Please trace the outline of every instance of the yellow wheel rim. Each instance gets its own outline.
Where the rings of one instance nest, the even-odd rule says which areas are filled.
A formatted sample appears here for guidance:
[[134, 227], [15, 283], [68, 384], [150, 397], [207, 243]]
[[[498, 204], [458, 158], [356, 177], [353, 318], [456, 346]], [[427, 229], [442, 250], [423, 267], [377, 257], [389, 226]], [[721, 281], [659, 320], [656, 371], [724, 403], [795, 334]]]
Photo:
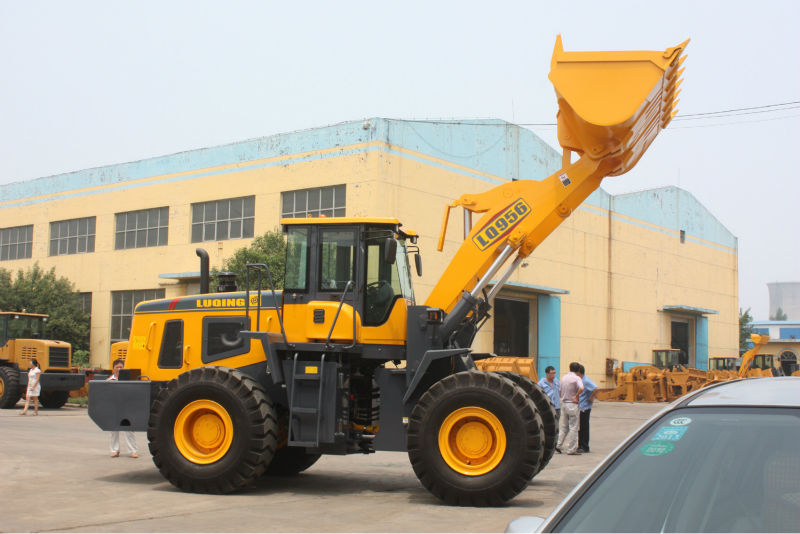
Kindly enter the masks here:
[[2, 376], [0, 376], [0, 397], [2, 397], [4, 393], [5, 386], [4, 384], [4, 380]]
[[491, 412], [483, 408], [471, 406], [458, 409], [451, 413], [444, 421], [440, 428], [438, 439], [440, 452], [447, 465], [460, 474], [471, 476], [480, 476], [492, 471], [500, 463], [504, 456], [506, 448], [506, 435], [500, 420]]
[[221, 459], [229, 451], [233, 438], [233, 424], [230, 415], [220, 404], [209, 400], [196, 400], [185, 406], [177, 416], [174, 427], [174, 441], [180, 453], [188, 460], [197, 464], [211, 464]]

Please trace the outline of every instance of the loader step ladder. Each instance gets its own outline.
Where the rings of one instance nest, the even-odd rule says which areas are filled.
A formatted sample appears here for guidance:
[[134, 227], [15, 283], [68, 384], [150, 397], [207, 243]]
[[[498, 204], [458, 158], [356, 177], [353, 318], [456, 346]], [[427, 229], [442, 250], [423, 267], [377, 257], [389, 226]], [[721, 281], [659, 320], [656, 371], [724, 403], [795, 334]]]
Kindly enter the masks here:
[[[322, 412], [323, 389], [324, 383], [323, 377], [326, 355], [322, 353], [317, 373], [313, 374], [303, 373], [298, 375], [297, 371], [298, 363], [298, 352], [293, 357], [289, 406], [289, 426], [288, 445], [302, 447], [319, 447]], [[318, 391], [316, 407], [308, 407], [300, 406], [301, 397], [296, 394], [299, 386], [305, 382], [316, 382]], [[300, 431], [304, 421], [310, 419], [315, 429], [314, 441], [298, 439], [304, 437]]]

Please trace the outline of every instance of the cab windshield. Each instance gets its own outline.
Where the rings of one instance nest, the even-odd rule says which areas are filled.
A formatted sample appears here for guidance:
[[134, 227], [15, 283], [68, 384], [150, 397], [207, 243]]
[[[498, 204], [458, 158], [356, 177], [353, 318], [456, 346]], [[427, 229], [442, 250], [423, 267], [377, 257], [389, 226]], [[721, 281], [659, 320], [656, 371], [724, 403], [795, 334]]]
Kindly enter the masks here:
[[43, 337], [44, 329], [44, 317], [20, 315], [9, 316], [8, 327], [7, 331], [9, 339], [39, 339]]
[[387, 320], [397, 299], [404, 298], [410, 306], [415, 304], [408, 259], [406, 241], [402, 239], [397, 239], [397, 248], [394, 263], [386, 262], [386, 255], [387, 238], [393, 237], [393, 231], [380, 228], [369, 228], [367, 232], [366, 243], [366, 285], [364, 299], [364, 324], [370, 326], [382, 324]]
[[735, 358], [711, 358], [709, 361], [710, 370], [735, 370]]

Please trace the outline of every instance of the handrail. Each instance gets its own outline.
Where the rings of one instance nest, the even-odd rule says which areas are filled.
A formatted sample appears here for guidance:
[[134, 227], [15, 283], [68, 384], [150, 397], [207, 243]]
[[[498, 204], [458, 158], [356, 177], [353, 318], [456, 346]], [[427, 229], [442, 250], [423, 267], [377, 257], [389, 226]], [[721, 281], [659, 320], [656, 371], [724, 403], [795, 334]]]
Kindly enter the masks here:
[[248, 263], [246, 266], [246, 301], [245, 305], [246, 309], [246, 315], [249, 316], [250, 298], [250, 269], [254, 270], [258, 272], [258, 285], [257, 289], [258, 293], [257, 302], [256, 327], [256, 331], [260, 330], [261, 293], [262, 270], [266, 271], [270, 284], [271, 293], [273, 298], [273, 305], [276, 311], [282, 335], [287, 346], [291, 346], [288, 341], [286, 334], [282, 317], [282, 307], [279, 309], [276, 292], [275, 293], [274, 282], [269, 267], [263, 263]]
[[[326, 346], [330, 346], [330, 342], [334, 328], [340, 314], [347, 293], [352, 287], [354, 292], [354, 280], [348, 280], [343, 292], [328, 335], [326, 341]], [[350, 349], [354, 347], [356, 342], [356, 317], [355, 306], [353, 306], [353, 339], [352, 344], [344, 348]], [[354, 297], [355, 299], [355, 292]]]
[[316, 423], [315, 446], [319, 448], [321, 426], [324, 378], [324, 369], [326, 354], [322, 353], [320, 362], [319, 375], [319, 385], [316, 418], [317, 418]]

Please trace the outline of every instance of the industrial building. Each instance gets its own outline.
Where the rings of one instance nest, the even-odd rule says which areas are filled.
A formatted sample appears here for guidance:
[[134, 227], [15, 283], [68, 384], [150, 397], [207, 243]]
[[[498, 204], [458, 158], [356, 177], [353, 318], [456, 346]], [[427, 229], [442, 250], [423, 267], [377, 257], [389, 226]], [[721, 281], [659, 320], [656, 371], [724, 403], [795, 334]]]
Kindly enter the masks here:
[[[443, 252], [435, 251], [445, 206], [463, 194], [481, 192], [506, 181], [543, 178], [559, 169], [562, 155], [530, 131], [503, 121], [405, 121], [374, 118], [43, 178], [0, 186], [0, 268], [14, 270], [38, 264], [72, 280], [91, 312], [91, 360], [94, 365], [107, 365], [110, 343], [127, 338], [134, 306], [144, 299], [179, 296], [199, 291], [199, 271], [195, 248], [206, 248], [215, 267], [254, 237], [279, 226], [280, 217], [339, 216], [394, 216], [419, 234], [425, 272], [415, 282], [416, 301], [422, 304], [463, 238], [460, 223], [450, 224]], [[650, 363], [653, 348], [681, 348], [685, 363], [706, 369], [708, 356], [738, 354], [738, 292], [737, 239], [686, 190], [668, 187], [614, 196], [599, 189], [537, 249], [496, 298], [492, 318], [475, 339], [474, 350], [507, 355], [536, 357], [540, 377], [546, 365], [555, 365], [562, 374], [571, 360], [581, 361], [600, 385], [611, 386], [610, 369], [625, 362]]]
[[800, 321], [795, 320], [776, 321], [756, 321], [752, 323], [753, 332], [758, 334], [771, 336], [769, 342], [759, 352], [763, 354], [772, 354], [774, 358], [774, 367], [781, 368], [786, 375], [790, 375], [799, 369], [800, 355]]

